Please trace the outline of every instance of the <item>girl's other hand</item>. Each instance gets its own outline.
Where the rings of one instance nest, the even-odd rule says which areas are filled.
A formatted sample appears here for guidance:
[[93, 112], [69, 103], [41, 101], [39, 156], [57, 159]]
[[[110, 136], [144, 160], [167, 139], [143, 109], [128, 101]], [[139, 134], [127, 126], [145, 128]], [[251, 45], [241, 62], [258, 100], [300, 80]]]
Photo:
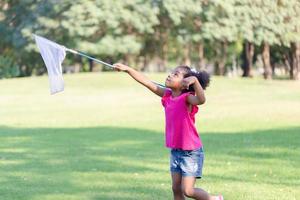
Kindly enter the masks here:
[[196, 77], [192, 76], [185, 78], [182, 80], [182, 85], [184, 89], [188, 89], [190, 85], [194, 84], [196, 80]]
[[130, 67], [126, 65], [119, 63], [115, 63], [117, 64], [113, 64], [115, 70], [120, 71], [122, 71], [127, 72]]

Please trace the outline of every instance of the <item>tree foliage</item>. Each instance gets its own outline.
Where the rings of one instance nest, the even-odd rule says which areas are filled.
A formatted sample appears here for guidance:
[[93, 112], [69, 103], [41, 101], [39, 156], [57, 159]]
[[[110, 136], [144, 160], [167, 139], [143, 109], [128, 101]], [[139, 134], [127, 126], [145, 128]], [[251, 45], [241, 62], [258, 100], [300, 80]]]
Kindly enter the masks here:
[[[109, 62], [115, 62], [122, 60], [142, 70], [146, 70], [150, 63], [156, 60], [157, 71], [164, 71], [172, 63], [191, 65], [200, 68], [213, 64], [216, 74], [223, 75], [230, 71], [230, 67], [234, 63], [240, 63], [245, 77], [253, 75], [254, 61], [260, 54], [262, 58], [265, 78], [271, 78], [278, 64], [284, 65], [292, 79], [298, 79], [300, 72], [300, 0], [216, 0], [212, 1], [204, 0], [130, 0], [126, 1], [108, 0], [66, 0], [62, 1], [54, 0], [1, 0], [0, 5], [0, 77], [26, 76], [46, 73], [42, 61], [32, 38], [32, 33], [39, 34], [64, 45], [82, 51]], [[93, 63], [76, 57], [68, 56], [66, 63], [71, 64], [90, 65], [89, 70], [93, 70]]]

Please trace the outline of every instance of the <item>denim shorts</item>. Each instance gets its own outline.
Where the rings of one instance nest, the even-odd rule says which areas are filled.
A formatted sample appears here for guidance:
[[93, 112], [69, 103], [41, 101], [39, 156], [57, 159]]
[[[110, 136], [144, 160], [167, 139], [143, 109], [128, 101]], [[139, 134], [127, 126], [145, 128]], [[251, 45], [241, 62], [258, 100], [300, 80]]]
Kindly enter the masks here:
[[202, 170], [204, 161], [204, 152], [202, 146], [201, 148], [194, 150], [171, 149], [170, 160], [170, 171], [173, 172], [179, 173], [183, 176], [192, 176], [197, 178], [201, 178], [202, 174]]

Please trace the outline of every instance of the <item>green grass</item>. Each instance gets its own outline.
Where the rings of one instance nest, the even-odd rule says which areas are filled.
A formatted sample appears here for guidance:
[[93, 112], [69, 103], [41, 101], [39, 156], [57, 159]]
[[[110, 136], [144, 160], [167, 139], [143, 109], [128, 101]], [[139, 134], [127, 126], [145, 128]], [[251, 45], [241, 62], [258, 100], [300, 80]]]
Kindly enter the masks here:
[[[65, 92], [50, 96], [47, 77], [38, 77], [0, 80], [0, 200], [30, 199], [37, 200], [77, 200], [116, 199], [161, 200], [172, 199], [171, 184], [169, 169], [169, 152], [164, 146], [164, 115], [160, 99], [136, 83], [124, 73], [88, 73], [84, 74], [65, 75]], [[200, 107], [197, 117], [197, 126], [204, 144], [206, 157], [203, 178], [196, 184], [214, 194], [223, 193], [226, 200], [293, 200], [300, 199], [300, 83], [286, 80], [266, 81], [259, 79], [230, 79], [214, 77], [206, 93], [207, 101], [205, 105]], [[165, 74], [147, 74], [154, 80], [163, 82]]]

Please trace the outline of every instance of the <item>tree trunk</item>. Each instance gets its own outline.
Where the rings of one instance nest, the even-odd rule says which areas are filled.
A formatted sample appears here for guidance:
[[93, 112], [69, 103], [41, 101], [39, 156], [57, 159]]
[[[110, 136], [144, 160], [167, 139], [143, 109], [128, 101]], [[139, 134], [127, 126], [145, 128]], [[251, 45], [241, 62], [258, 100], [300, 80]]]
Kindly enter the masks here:
[[[200, 70], [205, 68], [205, 64], [204, 51], [204, 44], [203, 44], [204, 42], [200, 40], [195, 44], [198, 46], [196, 46], [198, 54], [198, 58], [199, 58], [197, 66], [197, 69]], [[200, 16], [196, 17], [195, 16], [194, 21], [195, 31], [197, 32], [201, 32], [202, 24], [202, 17]]]
[[241, 76], [246, 77], [252, 77], [253, 58], [254, 54], [254, 44], [250, 42], [246, 41], [244, 44], [243, 51], [243, 65], [242, 63], [243, 75]]
[[185, 46], [184, 44], [183, 55], [183, 63], [181, 64], [189, 66], [191, 65], [190, 54], [190, 44], [186, 44]]
[[143, 65], [140, 70], [140, 71], [145, 72], [149, 66], [150, 60], [149, 55], [145, 54], [147, 55], [144, 56]]
[[222, 41], [221, 44], [221, 48], [219, 51], [217, 48], [217, 59], [216, 68], [215, 72], [216, 70], [216, 75], [225, 75], [226, 55], [227, 57], [227, 48], [228, 46], [227, 41]]
[[296, 53], [295, 51], [297, 63], [296, 65], [297, 67], [297, 72], [295, 77], [297, 77], [294, 79], [299, 80], [300, 78], [300, 42], [299, 42], [297, 43], [296, 44]]
[[291, 61], [289, 53], [285, 52], [283, 56], [283, 60], [285, 65], [285, 72], [287, 75], [287, 72], [290, 73], [291, 65]]
[[264, 78], [267, 79], [271, 79], [272, 77], [272, 73], [270, 59], [270, 47], [268, 43], [264, 42], [263, 47], [262, 57], [264, 66]]
[[292, 51], [292, 61], [290, 69], [290, 78], [295, 80], [299, 80], [300, 78], [300, 42], [296, 43], [292, 43], [291, 47]]
[[124, 58], [125, 64], [129, 66], [133, 66], [136, 67], [134, 60], [134, 56], [131, 54], [125, 54]]
[[168, 36], [163, 37], [165, 38], [163, 43], [162, 50], [162, 64], [159, 65], [159, 72], [164, 72], [168, 63], [168, 42], [167, 40]]
[[89, 59], [88, 62], [89, 60], [89, 72], [92, 72], [94, 67], [94, 63], [93, 60]]
[[84, 67], [83, 66], [82, 56], [76, 56], [76, 58], [78, 65], [78, 71], [76, 72], [82, 72]]
[[164, 18], [160, 19], [161, 21], [161, 25], [159, 33], [160, 33], [161, 51], [162, 52], [161, 55], [162, 62], [160, 63], [157, 70], [161, 72], [166, 71], [166, 67], [168, 63], [168, 51], [169, 49], [168, 42], [170, 30], [169, 28], [170, 24], [170, 22], [168, 18], [163, 17]]
[[25, 68], [25, 76], [31, 76], [32, 74], [33, 68], [26, 65]]
[[203, 69], [205, 68], [205, 64], [204, 51], [204, 47], [203, 43], [199, 43], [198, 46], [198, 53], [199, 59], [198, 66], [198, 70]]

